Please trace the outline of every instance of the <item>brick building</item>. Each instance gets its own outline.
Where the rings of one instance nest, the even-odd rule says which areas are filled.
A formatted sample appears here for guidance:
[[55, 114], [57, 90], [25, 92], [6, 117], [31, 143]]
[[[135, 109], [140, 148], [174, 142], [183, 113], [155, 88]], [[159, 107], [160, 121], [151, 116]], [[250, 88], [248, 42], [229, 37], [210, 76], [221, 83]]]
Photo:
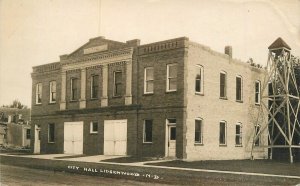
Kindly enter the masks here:
[[[36, 132], [32, 136], [33, 149], [35, 153], [56, 153], [122, 155], [174, 157], [191, 160], [222, 159], [243, 159], [250, 158], [254, 128], [257, 118], [262, 88], [260, 84], [264, 75], [264, 70], [232, 58], [232, 47], [225, 47], [225, 54], [216, 52], [205, 46], [191, 41], [185, 37], [168, 40], [144, 45], [140, 45], [140, 40], [131, 40], [124, 43], [97, 37], [90, 40], [71, 54], [60, 56], [59, 62], [33, 67], [32, 80], [32, 130]], [[267, 133], [255, 142], [254, 158], [267, 158], [267, 152], [261, 147], [267, 143]]]

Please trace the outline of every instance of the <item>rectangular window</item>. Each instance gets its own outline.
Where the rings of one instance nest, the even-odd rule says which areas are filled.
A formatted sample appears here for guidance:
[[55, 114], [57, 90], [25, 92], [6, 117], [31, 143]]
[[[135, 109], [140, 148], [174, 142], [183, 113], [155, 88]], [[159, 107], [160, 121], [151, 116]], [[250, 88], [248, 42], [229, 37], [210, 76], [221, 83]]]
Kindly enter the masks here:
[[236, 101], [242, 101], [242, 77], [241, 76], [237, 76], [236, 79]]
[[76, 78], [72, 78], [71, 81], [71, 100], [77, 100], [78, 98], [78, 79]]
[[50, 143], [54, 143], [55, 141], [55, 127], [54, 123], [50, 123], [49, 125], [48, 123], [48, 142]]
[[220, 129], [219, 140], [219, 144], [222, 145], [226, 145], [226, 123], [227, 122], [223, 121], [221, 122], [220, 123]]
[[41, 104], [42, 102], [42, 83], [38, 83], [37, 85], [36, 83], [36, 104]]
[[[254, 146], [259, 146], [260, 144], [260, 137], [257, 137], [254, 143]], [[260, 132], [260, 126], [258, 126], [260, 125], [256, 126], [255, 131], [255, 136], [257, 136]]]
[[237, 123], [236, 126], [236, 127], [235, 142], [236, 146], [241, 146], [242, 144], [242, 127], [241, 123]]
[[93, 99], [98, 98], [98, 89], [99, 85], [98, 87], [99, 80], [99, 76], [97, 75], [92, 75], [91, 78], [91, 98]]
[[122, 94], [122, 90], [123, 92], [122, 87], [123, 89], [122, 84], [122, 73], [121, 71], [118, 71], [114, 72], [114, 96], [121, 96]]
[[90, 133], [98, 133], [98, 122], [96, 121], [94, 121], [90, 123]]
[[144, 143], [152, 143], [152, 120], [144, 120], [144, 133], [143, 137], [144, 137], [143, 139]]
[[55, 103], [56, 101], [56, 81], [51, 81], [50, 84], [50, 103]]
[[168, 64], [167, 67], [167, 91], [176, 91], [177, 89], [177, 64]]
[[30, 129], [26, 129], [26, 139], [30, 139], [31, 135], [31, 130]]
[[201, 119], [196, 119], [195, 122], [195, 143], [203, 144], [201, 143], [203, 143], [202, 140], [202, 132], [203, 134], [202, 129], [202, 124], [203, 126], [202, 121]]
[[226, 72], [221, 72], [220, 75], [220, 98], [226, 98], [227, 94], [226, 96], [226, 85], [227, 87], [226, 82]]
[[261, 90], [261, 86], [260, 81], [256, 81], [255, 84], [255, 104], [260, 104]]
[[154, 91], [154, 71], [153, 67], [148, 67], [144, 69], [144, 92], [145, 94], [149, 93], [153, 93]]
[[202, 94], [204, 93], [203, 88], [204, 83], [203, 74], [204, 76], [203, 72], [204, 74], [203, 70], [203, 66], [197, 65], [196, 67], [197, 71], [195, 79], [195, 92], [198, 93]]

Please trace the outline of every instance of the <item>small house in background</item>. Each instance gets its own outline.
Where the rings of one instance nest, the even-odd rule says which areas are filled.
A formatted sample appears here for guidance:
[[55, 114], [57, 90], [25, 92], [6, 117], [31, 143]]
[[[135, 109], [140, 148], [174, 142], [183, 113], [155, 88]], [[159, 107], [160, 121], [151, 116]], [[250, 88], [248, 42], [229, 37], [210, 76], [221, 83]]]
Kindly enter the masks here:
[[31, 133], [30, 128], [30, 109], [22, 109], [14, 108], [0, 107], [0, 145], [5, 146], [10, 146], [29, 147], [30, 145], [30, 137]]

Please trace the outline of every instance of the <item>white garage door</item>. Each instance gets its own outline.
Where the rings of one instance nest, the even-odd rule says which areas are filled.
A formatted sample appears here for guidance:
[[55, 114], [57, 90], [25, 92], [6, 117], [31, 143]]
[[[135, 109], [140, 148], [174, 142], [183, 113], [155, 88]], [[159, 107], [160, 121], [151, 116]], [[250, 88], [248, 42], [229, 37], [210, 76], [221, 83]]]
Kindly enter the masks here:
[[105, 120], [104, 123], [104, 155], [126, 155], [127, 147], [127, 120]]
[[64, 153], [67, 154], [83, 154], [83, 122], [65, 122], [64, 125]]

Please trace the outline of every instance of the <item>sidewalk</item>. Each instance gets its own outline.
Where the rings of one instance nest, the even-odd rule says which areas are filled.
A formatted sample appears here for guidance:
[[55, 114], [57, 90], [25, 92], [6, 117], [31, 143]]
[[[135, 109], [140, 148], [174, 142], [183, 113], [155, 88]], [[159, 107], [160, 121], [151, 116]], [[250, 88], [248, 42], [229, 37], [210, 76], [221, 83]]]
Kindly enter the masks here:
[[124, 163], [116, 162], [112, 162], [115, 160], [125, 159], [130, 157], [96, 155], [94, 156], [75, 156], [64, 154], [38, 155], [18, 155], [0, 154], [0, 158], [1, 164], [6, 164], [20, 166], [57, 171], [62, 171], [80, 174], [86, 174], [96, 176], [131, 179], [152, 182], [179, 184], [194, 183], [200, 183], [201, 179], [211, 179], [216, 181], [221, 180], [229, 180], [233, 182], [233, 184], [244, 183], [271, 185], [275, 183], [279, 185], [296, 184], [300, 183], [300, 176], [294, 175], [267, 174], [263, 173], [256, 173], [225, 170], [217, 170], [198, 168], [179, 167], [160, 165], [155, 164], [168, 164], [171, 160], [156, 160], [152, 159], [144, 161], [122, 162]]

